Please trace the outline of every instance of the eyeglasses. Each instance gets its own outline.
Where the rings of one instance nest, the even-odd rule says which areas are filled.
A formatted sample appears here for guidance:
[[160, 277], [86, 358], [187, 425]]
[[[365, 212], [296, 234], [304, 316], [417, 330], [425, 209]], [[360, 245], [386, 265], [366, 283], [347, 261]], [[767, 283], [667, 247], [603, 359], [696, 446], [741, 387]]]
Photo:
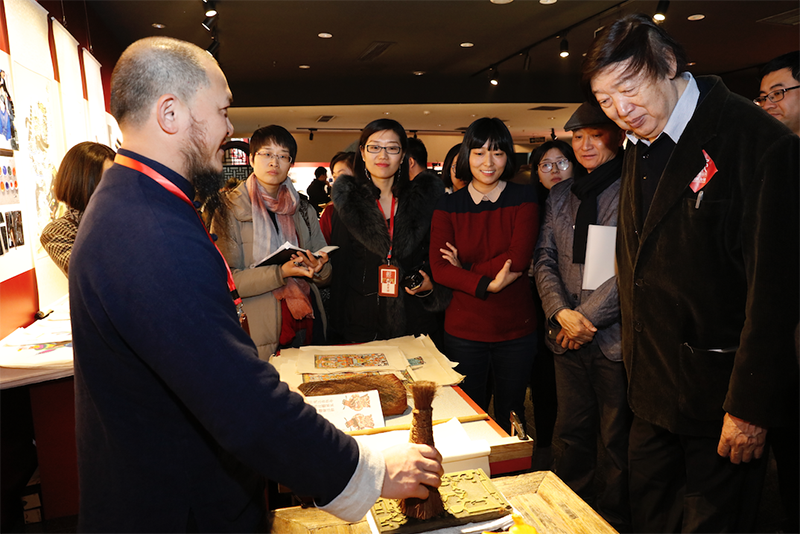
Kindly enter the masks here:
[[402, 149], [400, 146], [391, 146], [369, 145], [365, 146], [367, 152], [373, 154], [378, 154], [381, 150], [385, 150], [387, 154], [393, 155], [397, 155], [401, 153]]
[[267, 152], [257, 152], [254, 156], [259, 156], [268, 160], [272, 159], [276, 159], [280, 164], [289, 164], [293, 161], [291, 156], [279, 154], [275, 154]]
[[547, 162], [539, 164], [539, 169], [545, 173], [549, 173], [553, 171], [554, 164], [560, 171], [566, 171], [570, 165], [570, 161], [566, 159], [562, 159], [555, 162]]
[[784, 88], [778, 89], [769, 93], [765, 95], [754, 98], [753, 101], [757, 106], [763, 106], [767, 99], [772, 103], [776, 103], [784, 99], [786, 92], [792, 90], [800, 88], [800, 85], [788, 88]]

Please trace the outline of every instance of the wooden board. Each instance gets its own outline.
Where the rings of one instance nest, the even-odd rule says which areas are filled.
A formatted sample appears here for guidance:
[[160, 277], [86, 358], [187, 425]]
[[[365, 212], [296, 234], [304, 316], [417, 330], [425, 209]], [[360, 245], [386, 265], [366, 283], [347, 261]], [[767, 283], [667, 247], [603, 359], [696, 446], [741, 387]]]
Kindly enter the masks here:
[[[492, 478], [492, 483], [504, 494], [506, 498], [523, 516], [528, 524], [534, 525], [539, 534], [617, 534], [615, 530], [551, 471], [542, 471], [507, 477]], [[275, 510], [270, 514], [272, 523], [270, 531], [277, 534], [370, 534], [370, 529], [366, 519], [356, 523], [347, 523], [317, 509], [303, 509], [298, 507]]]

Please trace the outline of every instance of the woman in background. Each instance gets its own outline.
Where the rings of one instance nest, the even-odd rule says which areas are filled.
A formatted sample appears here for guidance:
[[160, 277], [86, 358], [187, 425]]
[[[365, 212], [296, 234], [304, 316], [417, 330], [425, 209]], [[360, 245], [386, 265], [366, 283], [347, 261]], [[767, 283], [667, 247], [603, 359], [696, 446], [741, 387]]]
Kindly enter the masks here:
[[[553, 354], [545, 343], [545, 335], [537, 336], [537, 352], [530, 378], [531, 393], [534, 415], [536, 447], [533, 458], [532, 469], [538, 471], [551, 469], [553, 462], [552, 442], [557, 413], [556, 387]], [[529, 160], [532, 170], [538, 178], [537, 191], [539, 206], [539, 223], [540, 229], [544, 222], [546, 201], [551, 187], [555, 184], [572, 178], [574, 173], [585, 174], [584, 168], [577, 162], [571, 145], [558, 139], [543, 143], [533, 151]], [[541, 300], [535, 286], [535, 280], [532, 269], [529, 273], [532, 291], [536, 307], [538, 332], [546, 332], [546, 325]]]
[[259, 359], [267, 360], [280, 347], [325, 343], [326, 319], [316, 284], [328, 284], [332, 273], [327, 254], [322, 253], [318, 259], [312, 253], [296, 253], [284, 264], [257, 266], [286, 241], [305, 250], [317, 251], [326, 245], [313, 207], [298, 195], [288, 174], [297, 153], [297, 144], [291, 134], [281, 126], [272, 125], [255, 130], [250, 140], [250, 163], [254, 170], [248, 179], [228, 194], [225, 204], [214, 214], [211, 230], [219, 235], [218, 245], [229, 265], [248, 318], [250, 333], [258, 349]]
[[449, 194], [459, 190], [467, 185], [467, 181], [459, 179], [456, 175], [458, 154], [462, 144], [460, 143], [453, 146], [448, 152], [443, 163], [441, 174], [442, 174], [442, 179], [445, 185], [445, 191]]
[[[353, 175], [353, 168], [355, 152], [339, 152], [335, 154], [330, 163], [330, 169], [334, 183], [341, 175]], [[322, 213], [319, 220], [320, 227], [327, 242], [330, 243], [331, 235], [331, 220], [334, 209], [332, 201], [325, 208]]]
[[363, 342], [412, 334], [428, 334], [438, 345], [438, 322], [435, 314], [444, 310], [449, 299], [449, 291], [433, 282], [427, 262], [431, 215], [438, 199], [444, 192], [443, 182], [433, 174], [423, 173], [411, 182], [408, 175], [407, 136], [399, 122], [389, 119], [379, 119], [368, 124], [362, 132], [354, 162], [354, 176], [342, 175], [334, 182], [332, 198], [335, 208], [332, 218], [331, 244], [341, 247], [331, 256], [336, 274], [332, 284], [331, 307], [336, 311], [332, 315], [340, 342]]
[[106, 170], [112, 166], [115, 152], [108, 146], [92, 142], [81, 142], [74, 146], [67, 152], [58, 169], [53, 186], [56, 199], [67, 206], [67, 211], [63, 216], [50, 222], [43, 230], [40, 240], [44, 248], [63, 273], [68, 276], [70, 254], [77, 234], [81, 218], [90, 198]]
[[493, 377], [494, 411], [498, 424], [510, 434], [510, 411], [514, 410], [524, 423], [524, 401], [536, 347], [536, 321], [530, 285], [522, 273], [528, 270], [538, 230], [538, 218], [535, 191], [532, 187], [508, 182], [515, 174], [513, 140], [506, 126], [497, 118], [481, 118], [472, 123], [467, 130], [458, 156], [457, 175], [470, 178], [468, 187], [440, 199], [432, 220], [430, 261], [436, 281], [453, 289], [453, 297], [445, 316], [445, 354], [460, 365], [455, 369], [466, 376], [460, 387], [485, 411], [488, 407], [487, 383], [491, 372]]

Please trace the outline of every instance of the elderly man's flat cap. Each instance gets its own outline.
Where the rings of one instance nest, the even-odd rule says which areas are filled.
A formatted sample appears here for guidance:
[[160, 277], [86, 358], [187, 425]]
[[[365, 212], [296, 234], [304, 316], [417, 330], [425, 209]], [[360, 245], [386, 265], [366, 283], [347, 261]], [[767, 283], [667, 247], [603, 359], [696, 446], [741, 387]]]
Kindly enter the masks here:
[[607, 117], [600, 107], [589, 102], [584, 102], [573, 114], [564, 126], [564, 131], [573, 131], [582, 128], [604, 126], [612, 126], [616, 127], [615, 123]]

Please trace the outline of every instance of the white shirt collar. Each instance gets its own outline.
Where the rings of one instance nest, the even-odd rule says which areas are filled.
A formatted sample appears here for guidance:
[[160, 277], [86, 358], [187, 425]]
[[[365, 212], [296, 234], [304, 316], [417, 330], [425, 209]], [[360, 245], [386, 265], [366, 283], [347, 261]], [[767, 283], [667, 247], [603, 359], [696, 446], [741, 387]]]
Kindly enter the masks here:
[[473, 201], [476, 205], [485, 200], [495, 203], [506, 186], [507, 182], [503, 180], [498, 180], [497, 185], [492, 190], [485, 194], [477, 190], [473, 185], [471, 180], [467, 187], [470, 195]]
[[[686, 88], [676, 104], [663, 131], [659, 135], [658, 137], [665, 134], [669, 136], [675, 144], [677, 144], [687, 125], [691, 119], [696, 108], [700, 95], [697, 83], [691, 73], [687, 72], [682, 72], [681, 77], [688, 82]], [[648, 140], [639, 138], [631, 132], [626, 132], [627, 137], [634, 145], [640, 140], [648, 146], [651, 144]]]

